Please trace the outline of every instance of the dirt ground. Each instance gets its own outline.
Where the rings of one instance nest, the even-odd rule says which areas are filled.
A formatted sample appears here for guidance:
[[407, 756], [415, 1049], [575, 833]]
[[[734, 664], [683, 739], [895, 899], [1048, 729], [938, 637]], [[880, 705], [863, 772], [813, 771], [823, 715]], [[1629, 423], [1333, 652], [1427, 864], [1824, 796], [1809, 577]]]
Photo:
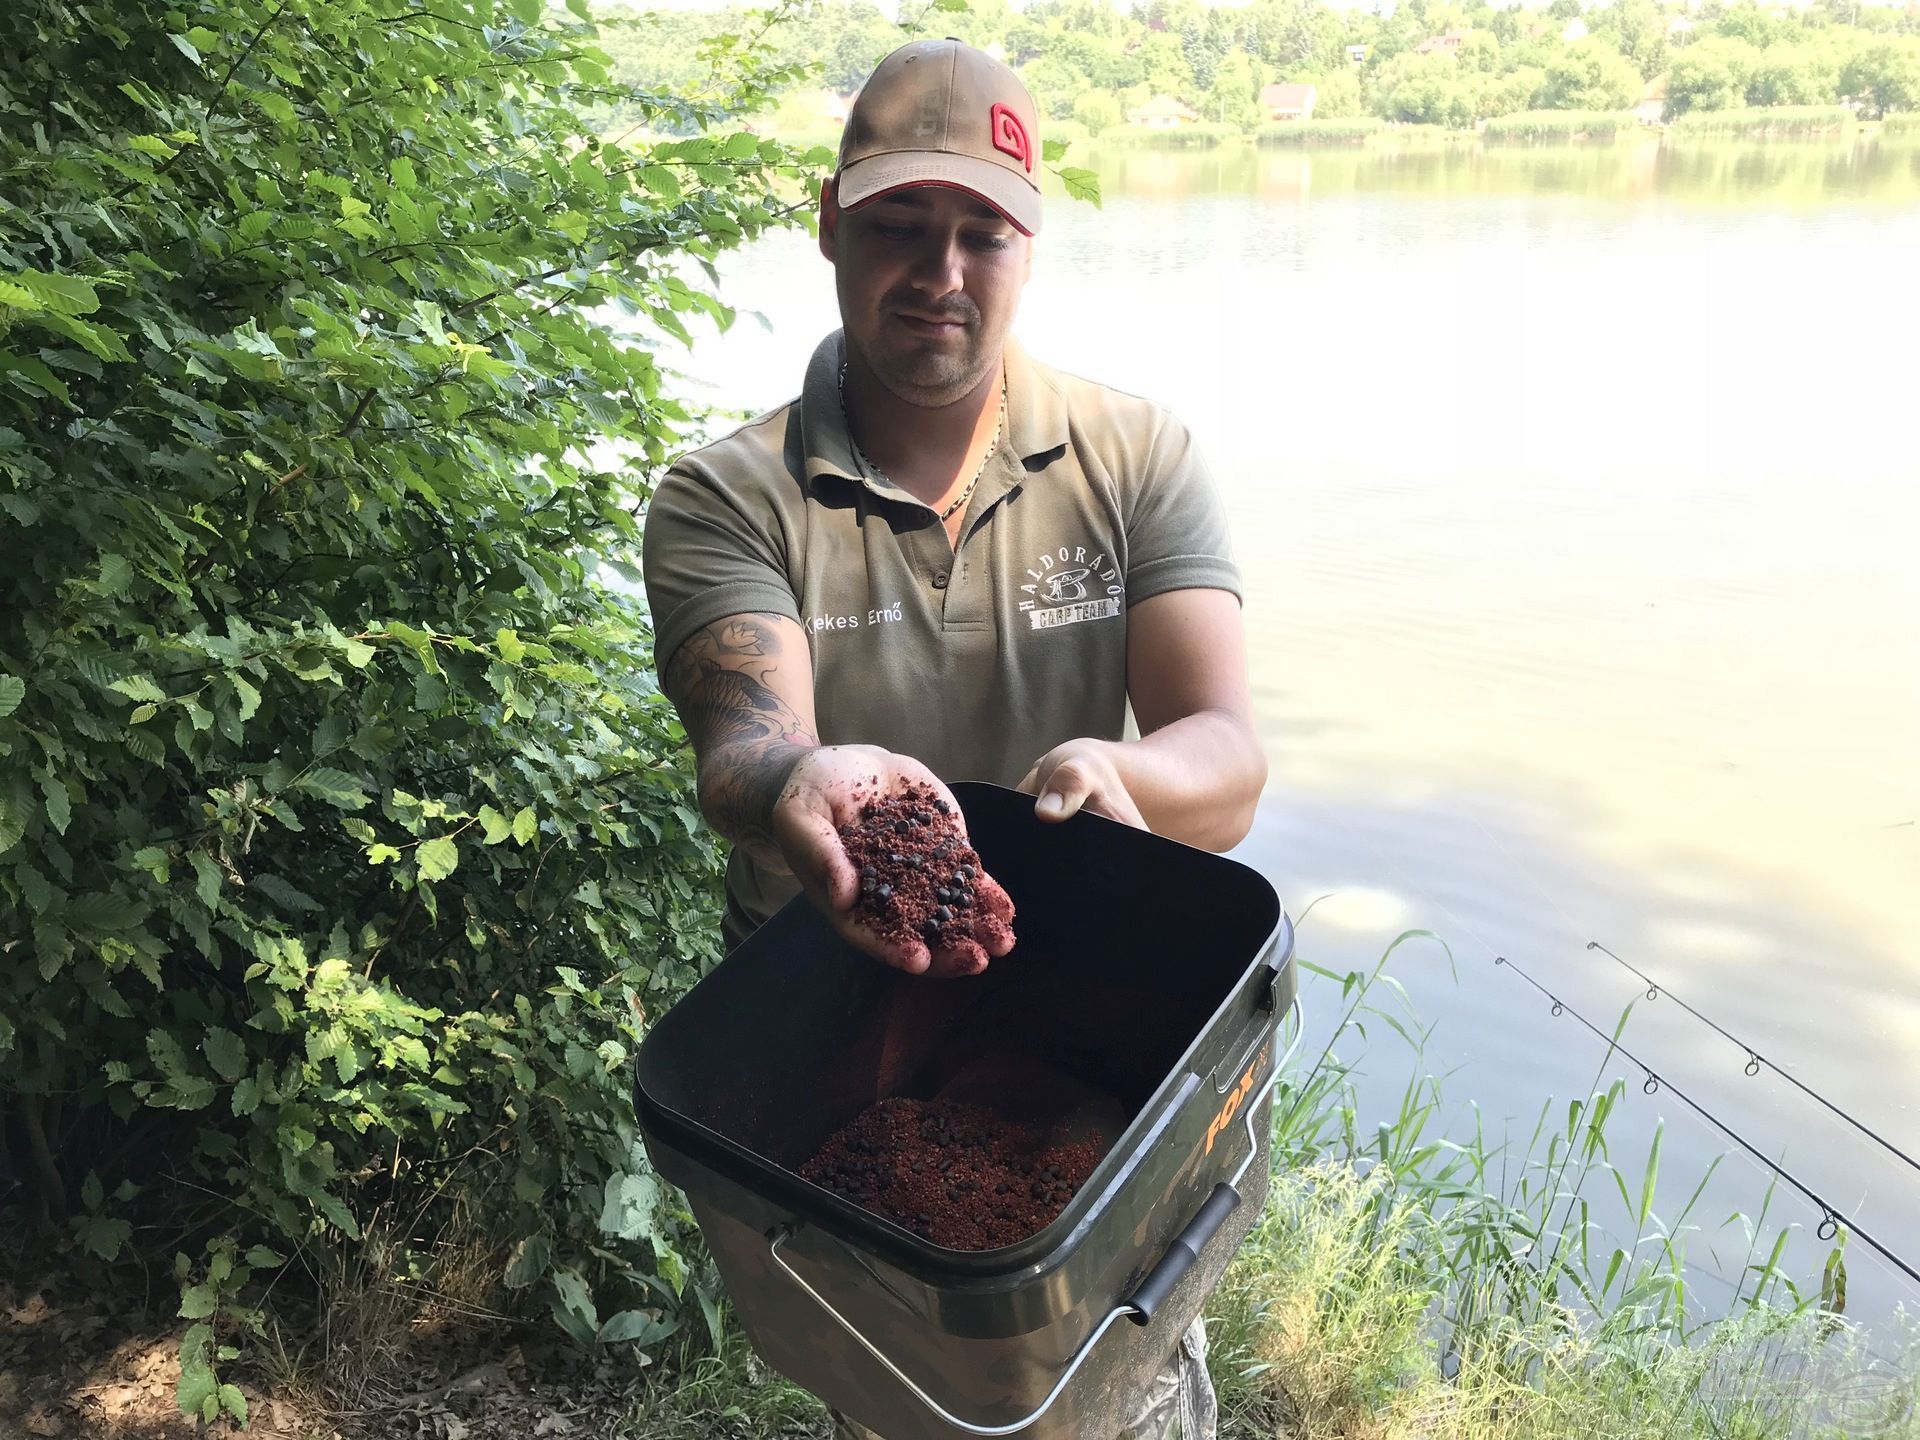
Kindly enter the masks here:
[[[607, 1440], [620, 1430], [639, 1438], [649, 1427], [629, 1423], [648, 1408], [648, 1377], [632, 1351], [594, 1356], [544, 1341], [534, 1332], [518, 1338], [494, 1332], [425, 1336], [406, 1358], [412, 1389], [369, 1381], [352, 1409], [275, 1385], [255, 1371], [231, 1377], [247, 1399], [251, 1423], [247, 1433], [265, 1440], [544, 1440], [544, 1436]], [[167, 1318], [171, 1296], [87, 1294], [61, 1276], [0, 1282], [0, 1436], [37, 1440], [189, 1440], [225, 1429], [224, 1424], [203, 1430], [179, 1414], [175, 1399], [181, 1322]]]

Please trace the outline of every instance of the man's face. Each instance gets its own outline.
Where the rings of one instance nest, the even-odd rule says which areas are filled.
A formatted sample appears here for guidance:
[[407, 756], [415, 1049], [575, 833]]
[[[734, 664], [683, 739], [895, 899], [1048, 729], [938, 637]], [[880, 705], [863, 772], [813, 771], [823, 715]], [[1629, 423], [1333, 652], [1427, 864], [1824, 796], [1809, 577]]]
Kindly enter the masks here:
[[[962, 191], [929, 185], [888, 194], [821, 226], [820, 248], [835, 267], [837, 292], [847, 343], [891, 391], [907, 402], [932, 408], [954, 403], [985, 382], [997, 364], [1031, 267], [1032, 241], [989, 206]], [[827, 198], [830, 221], [837, 202]]]

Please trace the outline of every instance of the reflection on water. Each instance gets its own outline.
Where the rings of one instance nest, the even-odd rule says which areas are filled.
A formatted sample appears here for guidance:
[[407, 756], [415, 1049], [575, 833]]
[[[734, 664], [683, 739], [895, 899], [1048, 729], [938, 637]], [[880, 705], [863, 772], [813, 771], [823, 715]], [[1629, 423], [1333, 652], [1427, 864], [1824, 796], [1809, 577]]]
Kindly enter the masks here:
[[[1920, 1178], [1896, 1168], [1731, 1050], [1585, 946], [1599, 939], [1913, 1152], [1920, 1139], [1920, 666], [1920, 492], [1916, 492], [1914, 335], [1920, 334], [1920, 146], [1632, 142], [1573, 149], [1446, 147], [1403, 153], [1262, 150], [1110, 156], [1104, 210], [1053, 202], [1020, 323], [1027, 344], [1047, 361], [1165, 401], [1190, 422], [1221, 479], [1243, 568], [1255, 697], [1274, 779], [1247, 857], [1270, 872], [1295, 912], [1330, 894], [1302, 929], [1302, 957], [1340, 970], [1368, 963], [1402, 927], [1431, 927], [1452, 945], [1459, 981], [1436, 948], [1403, 947], [1394, 969], [1437, 1030], [1429, 1066], [1459, 1069], [1448, 1095], [1477, 1101], [1490, 1133], [1528, 1132], [1543, 1098], [1585, 1090], [1602, 1050], [1490, 961], [1514, 957], [1605, 1028], [1638, 997], [1627, 1041], [1667, 1082], [1647, 1098], [1632, 1071], [1620, 1162], [1665, 1118], [1676, 1205], [1723, 1141], [1671, 1096], [1692, 1093], [1885, 1239], [1920, 1235]], [[811, 344], [835, 322], [829, 273], [803, 237], [779, 237], [729, 266], [730, 299], [768, 316], [772, 333], [744, 324], [694, 358], [719, 399], [753, 409], [792, 395]], [[1715, 1177], [1713, 1219], [1759, 1204], [1765, 1175], [1741, 1159]], [[1855, 1248], [1854, 1311], [1883, 1310], [1902, 1294]], [[1386, 1104], [1397, 1097], [1405, 1066], [1378, 1054], [1369, 1062]], [[1779, 1216], [1813, 1227], [1819, 1215], [1783, 1197]]]
[[1485, 145], [1466, 139], [1409, 146], [1330, 146], [1305, 149], [1240, 144], [1202, 152], [1091, 148], [1107, 194], [1169, 198], [1221, 193], [1276, 199], [1305, 199], [1317, 188], [1322, 194], [1391, 193], [1402, 195], [1555, 194], [1622, 200], [1660, 198], [1695, 204], [1764, 202], [1812, 205], [1840, 201], [1896, 206], [1920, 201], [1920, 138], [1867, 136], [1847, 141], [1770, 141], [1763, 144], [1641, 136], [1584, 145]]

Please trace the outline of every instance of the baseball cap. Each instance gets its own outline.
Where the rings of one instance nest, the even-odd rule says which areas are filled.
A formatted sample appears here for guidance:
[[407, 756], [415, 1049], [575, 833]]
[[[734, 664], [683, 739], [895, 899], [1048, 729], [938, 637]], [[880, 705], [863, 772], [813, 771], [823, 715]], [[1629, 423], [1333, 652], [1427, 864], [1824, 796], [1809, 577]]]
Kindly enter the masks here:
[[880, 62], [852, 106], [841, 139], [836, 189], [839, 205], [851, 210], [896, 190], [936, 184], [966, 191], [995, 209], [1029, 236], [1040, 229], [1041, 199], [1036, 170], [1040, 158], [1037, 113], [1027, 89], [1008, 66], [955, 39], [915, 41], [897, 49]]

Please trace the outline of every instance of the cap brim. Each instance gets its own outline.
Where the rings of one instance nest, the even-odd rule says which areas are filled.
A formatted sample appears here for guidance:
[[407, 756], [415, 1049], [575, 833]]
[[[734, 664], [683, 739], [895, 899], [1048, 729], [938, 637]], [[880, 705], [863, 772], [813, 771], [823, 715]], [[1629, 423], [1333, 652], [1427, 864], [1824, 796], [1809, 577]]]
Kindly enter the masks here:
[[963, 190], [990, 206], [1026, 235], [1038, 234], [1041, 220], [1041, 196], [1036, 186], [998, 162], [944, 152], [894, 152], [862, 159], [847, 166], [837, 178], [836, 201], [845, 209], [856, 209], [894, 191], [921, 186], [939, 186]]

